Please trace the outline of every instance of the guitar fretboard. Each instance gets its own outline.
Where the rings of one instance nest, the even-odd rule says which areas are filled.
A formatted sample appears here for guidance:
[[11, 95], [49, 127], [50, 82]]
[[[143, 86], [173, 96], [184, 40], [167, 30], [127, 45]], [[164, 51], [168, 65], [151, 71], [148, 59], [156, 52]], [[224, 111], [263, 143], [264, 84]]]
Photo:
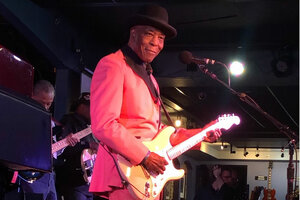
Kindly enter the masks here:
[[216, 124], [214, 124], [205, 129], [193, 136], [181, 143], [175, 146], [169, 150], [168, 151], [167, 153], [170, 159], [172, 160], [177, 157], [179, 156], [197, 144], [202, 141], [204, 140], [202, 139], [206, 136], [206, 132], [208, 132], [217, 128]]
[[216, 130], [217, 129], [225, 129], [227, 130], [234, 124], [238, 125], [240, 122], [240, 120], [238, 116], [230, 115], [223, 115], [216, 120], [211, 122], [198, 133], [181, 143], [173, 147], [166, 152], [171, 160], [179, 156], [203, 140], [206, 135], [207, 132]]
[[[70, 144], [68, 143], [66, 138], [63, 139], [53, 144], [52, 145], [52, 153], [56, 152], [68, 146]], [[82, 138], [90, 134], [91, 133], [92, 133], [91, 127], [87, 127], [89, 128], [84, 129], [81, 131], [80, 131], [73, 135], [73, 137], [74, 137], [80, 140]]]

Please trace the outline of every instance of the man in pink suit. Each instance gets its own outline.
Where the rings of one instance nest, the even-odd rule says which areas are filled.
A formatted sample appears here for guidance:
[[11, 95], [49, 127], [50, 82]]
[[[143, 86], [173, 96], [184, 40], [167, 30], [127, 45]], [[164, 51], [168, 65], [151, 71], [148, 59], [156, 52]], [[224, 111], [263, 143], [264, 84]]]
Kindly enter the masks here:
[[[130, 36], [128, 44], [124, 47], [116, 52], [102, 58], [99, 62], [94, 72], [91, 85], [91, 122], [94, 135], [100, 140], [103, 145], [99, 145], [99, 148], [90, 187], [90, 192], [109, 198], [110, 200], [125, 199], [135, 199], [122, 182], [118, 169], [115, 164], [117, 154], [122, 155], [134, 165], [143, 165], [148, 172], [156, 174], [163, 174], [167, 163], [164, 157], [150, 151], [142, 142], [145, 141], [151, 141], [162, 127], [160, 119], [160, 113], [161, 103], [159, 99], [159, 91], [157, 83], [151, 72], [150, 64], [163, 48], [165, 39], [169, 39], [174, 38], [177, 34], [176, 29], [168, 24], [168, 12], [163, 8], [156, 5], [146, 5], [130, 20]], [[171, 144], [173, 145], [189, 137], [201, 129], [188, 131], [184, 129], [171, 136]], [[204, 140], [212, 142], [220, 136], [220, 132], [216, 131]]]

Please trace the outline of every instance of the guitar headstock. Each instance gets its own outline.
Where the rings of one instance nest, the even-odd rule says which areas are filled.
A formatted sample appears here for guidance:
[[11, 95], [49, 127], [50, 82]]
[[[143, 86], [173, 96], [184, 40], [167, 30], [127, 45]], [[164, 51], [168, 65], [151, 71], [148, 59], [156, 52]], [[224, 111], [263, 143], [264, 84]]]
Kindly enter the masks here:
[[218, 120], [219, 129], [224, 128], [222, 129], [228, 130], [233, 124], [237, 125], [240, 124], [240, 119], [239, 117], [234, 115], [235, 114], [224, 114], [219, 116], [217, 122]]

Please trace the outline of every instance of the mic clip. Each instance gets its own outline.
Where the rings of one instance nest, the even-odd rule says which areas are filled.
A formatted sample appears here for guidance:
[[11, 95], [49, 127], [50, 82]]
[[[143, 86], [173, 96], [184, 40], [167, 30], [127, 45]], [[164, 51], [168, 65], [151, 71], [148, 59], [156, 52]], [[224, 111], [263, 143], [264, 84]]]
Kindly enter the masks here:
[[217, 77], [214, 73], [210, 72], [209, 71], [205, 64], [197, 64], [197, 65], [200, 70], [201, 71], [205, 74], [209, 75], [211, 78], [216, 79]]

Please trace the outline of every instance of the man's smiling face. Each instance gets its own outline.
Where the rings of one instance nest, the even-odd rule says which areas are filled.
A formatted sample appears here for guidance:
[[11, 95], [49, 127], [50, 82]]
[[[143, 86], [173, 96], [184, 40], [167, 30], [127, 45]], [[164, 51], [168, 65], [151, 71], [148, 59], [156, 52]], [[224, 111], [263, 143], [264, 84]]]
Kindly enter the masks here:
[[141, 60], [147, 63], [151, 63], [156, 56], [160, 53], [164, 46], [165, 35], [159, 30], [153, 27], [149, 26], [133, 26], [130, 32], [131, 36], [130, 47], [134, 50]]

